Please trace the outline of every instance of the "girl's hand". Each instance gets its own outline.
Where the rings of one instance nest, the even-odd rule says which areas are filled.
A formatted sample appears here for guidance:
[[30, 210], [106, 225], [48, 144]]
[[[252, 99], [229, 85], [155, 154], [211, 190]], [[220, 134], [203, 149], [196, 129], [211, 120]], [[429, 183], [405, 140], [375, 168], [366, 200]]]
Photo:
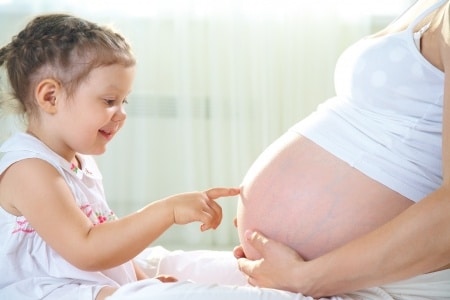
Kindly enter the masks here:
[[200, 228], [202, 232], [212, 228], [216, 230], [222, 219], [222, 209], [215, 200], [221, 197], [235, 196], [239, 194], [240, 190], [237, 188], [213, 188], [203, 192], [195, 192], [179, 194], [168, 198], [166, 200], [172, 207], [174, 224], [186, 224], [191, 222], [198, 221], [202, 223]]

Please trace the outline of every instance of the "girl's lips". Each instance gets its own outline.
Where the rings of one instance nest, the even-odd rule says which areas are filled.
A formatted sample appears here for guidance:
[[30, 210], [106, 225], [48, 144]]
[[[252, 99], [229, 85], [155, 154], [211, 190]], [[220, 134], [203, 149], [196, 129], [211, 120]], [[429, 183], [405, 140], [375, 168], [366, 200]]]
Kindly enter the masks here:
[[120, 130], [121, 126], [117, 126], [117, 124], [114, 125], [116, 126], [106, 126], [101, 129], [99, 129], [99, 133], [109, 141], [110, 140], [114, 137], [116, 133]]
[[114, 133], [113, 132], [109, 132], [104, 130], [99, 130], [100, 134], [106, 138], [107, 140], [111, 140], [114, 135]]

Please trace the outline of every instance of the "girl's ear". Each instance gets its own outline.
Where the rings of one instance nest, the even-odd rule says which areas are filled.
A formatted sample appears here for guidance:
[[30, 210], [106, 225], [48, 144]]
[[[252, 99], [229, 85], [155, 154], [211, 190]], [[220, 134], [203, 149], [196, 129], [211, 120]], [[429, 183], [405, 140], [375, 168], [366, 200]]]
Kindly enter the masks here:
[[61, 95], [60, 91], [61, 87], [60, 83], [53, 79], [45, 79], [40, 81], [36, 87], [35, 92], [35, 98], [39, 107], [49, 114], [53, 114], [57, 112], [57, 95]]

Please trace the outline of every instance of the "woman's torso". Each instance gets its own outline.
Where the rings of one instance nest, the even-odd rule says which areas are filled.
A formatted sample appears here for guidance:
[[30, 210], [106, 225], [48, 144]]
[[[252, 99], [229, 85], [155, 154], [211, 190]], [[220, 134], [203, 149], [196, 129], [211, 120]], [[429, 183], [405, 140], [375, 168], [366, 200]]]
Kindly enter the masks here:
[[[410, 198], [425, 195], [440, 184], [441, 115], [442, 111], [443, 74], [440, 68], [439, 54], [428, 43], [439, 30], [434, 26], [441, 13], [441, 9], [433, 10], [430, 15], [433, 21], [423, 36], [420, 49], [414, 49], [413, 30], [421, 28], [428, 23], [428, 15], [415, 26], [407, 27], [430, 5], [430, 1], [422, 1], [425, 7], [399, 18], [387, 31], [359, 42], [369, 45], [369, 52], [392, 39], [399, 39], [399, 48], [391, 53], [391, 59], [398, 59], [405, 55], [419, 64], [416, 68], [418, 77], [423, 70], [433, 75], [432, 82], [416, 82], [428, 88], [432, 99], [427, 99], [428, 103], [417, 103], [424, 108], [408, 107], [408, 101], [415, 103], [420, 100], [407, 98], [416, 94], [402, 94], [401, 78], [394, 78], [398, 81], [388, 86], [398, 89], [386, 91], [392, 95], [401, 94], [401, 102], [392, 103], [393, 99], [372, 97], [368, 100], [364, 97], [354, 97], [355, 85], [367, 84], [354, 77], [346, 79], [338, 93], [359, 110], [368, 110], [365, 120], [381, 123], [379, 129], [392, 135], [375, 142], [380, 148], [379, 158], [380, 170], [367, 175], [363, 167], [359, 170], [352, 153], [340, 157], [335, 153], [345, 153], [345, 146], [340, 150], [341, 142], [351, 149], [359, 148], [361, 153], [368, 156], [359, 158], [361, 164], [373, 165], [369, 151], [375, 136], [369, 131], [362, 140], [358, 139], [358, 120], [342, 127], [344, 135], [340, 130], [342, 116], [339, 108], [332, 118], [328, 118], [329, 108], [323, 109], [328, 112], [308, 118], [292, 131], [288, 132], [267, 149], [255, 162], [245, 177], [238, 209], [238, 229], [247, 255], [252, 258], [258, 256], [241, 237], [246, 229], [258, 229], [273, 238], [292, 246], [308, 260], [327, 252], [379, 226], [392, 218], [414, 203]], [[403, 169], [394, 156], [391, 162], [383, 152], [388, 148], [385, 141], [400, 141], [406, 130], [412, 137], [412, 141], [404, 141], [400, 148], [412, 152], [397, 154], [400, 159], [404, 159], [409, 172], [415, 174], [415, 162], [409, 167], [407, 155], [415, 155], [414, 145], [424, 132], [431, 146], [429, 153], [423, 153], [424, 165], [432, 165], [419, 170], [420, 176], [426, 176], [427, 183], [417, 188], [416, 192], [408, 194], [408, 183], [396, 179], [402, 176]], [[323, 145], [302, 136], [303, 132], [314, 132], [323, 130]], [[394, 128], [387, 128], [381, 118], [376, 119], [380, 116], [401, 120]], [[379, 73], [373, 77], [373, 85], [384, 83], [384, 75]], [[342, 57], [358, 55], [358, 44], [345, 53]], [[392, 188], [387, 187], [385, 180], [395, 181]], [[408, 121], [420, 119], [421, 123], [412, 125]], [[420, 116], [415, 115], [427, 108], [426, 113]], [[383, 67], [382, 61], [371, 64]], [[385, 159], [390, 164], [384, 169]], [[380, 103], [380, 101], [392, 101], [389, 103]], [[406, 42], [410, 34], [411, 42]], [[382, 111], [387, 106], [390, 111]], [[376, 177], [380, 173], [381, 181]]]

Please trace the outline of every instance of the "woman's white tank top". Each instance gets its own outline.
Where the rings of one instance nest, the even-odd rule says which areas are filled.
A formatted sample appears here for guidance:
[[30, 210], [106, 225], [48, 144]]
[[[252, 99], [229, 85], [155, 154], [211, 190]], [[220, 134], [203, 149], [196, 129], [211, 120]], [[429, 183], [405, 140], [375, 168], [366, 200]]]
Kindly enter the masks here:
[[449, 1], [441, 0], [425, 11], [403, 31], [373, 38], [362, 39], [345, 51], [338, 60], [335, 72], [335, 87], [337, 96], [320, 105], [316, 111], [304, 120], [295, 125], [291, 129], [307, 137], [328, 151], [384, 185], [414, 201], [418, 201], [440, 186], [442, 179], [442, 130], [444, 73], [424, 58], [416, 45], [421, 33], [413, 33], [414, 29], [423, 18]]

